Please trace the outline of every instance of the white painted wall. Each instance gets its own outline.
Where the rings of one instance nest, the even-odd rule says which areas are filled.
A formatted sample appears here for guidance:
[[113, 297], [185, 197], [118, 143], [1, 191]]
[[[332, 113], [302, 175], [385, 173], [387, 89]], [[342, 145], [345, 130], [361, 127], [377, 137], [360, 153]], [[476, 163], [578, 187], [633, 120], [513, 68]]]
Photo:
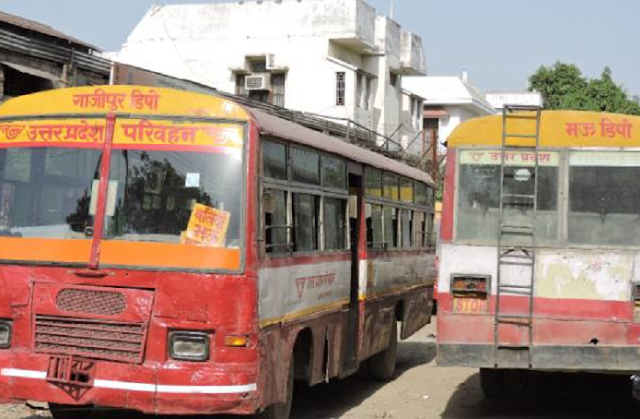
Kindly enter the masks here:
[[[286, 72], [285, 107], [340, 118], [347, 118], [385, 135], [392, 134], [403, 119], [401, 79], [396, 88], [390, 85], [390, 72], [401, 74], [425, 74], [426, 68], [421, 38], [403, 31], [396, 22], [381, 16], [363, 0], [283, 0], [279, 1], [252, 1], [189, 5], [153, 6], [130, 35], [115, 59], [121, 62], [183, 79], [191, 80], [235, 94], [235, 71], [248, 68], [247, 58], [273, 54], [276, 66]], [[363, 71], [373, 77], [371, 105], [368, 110], [356, 106], [356, 75]], [[336, 74], [339, 70], [346, 73], [346, 106], [336, 106]]]
[[486, 95], [488, 102], [497, 110], [501, 112], [505, 104], [513, 105], [536, 106], [543, 106], [543, 98], [541, 93], [537, 92], [488, 92]]
[[440, 143], [443, 143], [447, 141], [449, 136], [458, 125], [470, 119], [487, 115], [486, 113], [482, 112], [473, 111], [464, 106], [458, 105], [449, 105], [443, 107], [448, 111], [450, 115], [448, 118], [441, 118], [439, 121], [439, 135]]

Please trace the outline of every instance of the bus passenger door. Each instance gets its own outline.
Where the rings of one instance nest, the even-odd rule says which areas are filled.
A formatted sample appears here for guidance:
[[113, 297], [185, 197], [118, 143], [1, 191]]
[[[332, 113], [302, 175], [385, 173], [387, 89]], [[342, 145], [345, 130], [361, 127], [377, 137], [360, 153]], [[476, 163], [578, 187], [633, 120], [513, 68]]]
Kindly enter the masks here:
[[359, 250], [361, 243], [363, 192], [362, 170], [360, 166], [354, 167], [349, 167], [349, 227], [350, 231], [351, 267], [350, 296], [348, 319], [343, 338], [342, 375], [348, 375], [354, 372], [358, 369], [358, 359], [357, 355], [359, 344], [359, 325], [360, 321], [359, 292]]

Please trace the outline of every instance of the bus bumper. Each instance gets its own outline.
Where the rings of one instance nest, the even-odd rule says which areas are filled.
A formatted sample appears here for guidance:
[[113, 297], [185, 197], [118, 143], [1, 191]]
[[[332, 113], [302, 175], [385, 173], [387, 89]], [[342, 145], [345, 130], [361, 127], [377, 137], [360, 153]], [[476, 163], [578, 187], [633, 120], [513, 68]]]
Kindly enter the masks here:
[[95, 361], [90, 382], [82, 386], [53, 383], [48, 375], [51, 356], [8, 351], [0, 354], [0, 403], [18, 403], [30, 400], [68, 405], [88, 405], [135, 410], [155, 414], [207, 414], [216, 413], [249, 414], [256, 412], [258, 404], [256, 377], [257, 367], [254, 363], [247, 364], [219, 365], [212, 363], [192, 363], [180, 362], [129, 364], [101, 361]]
[[[557, 371], [572, 371], [595, 372], [619, 374], [632, 374], [637, 372], [640, 364], [640, 347], [636, 346], [550, 345], [534, 345], [531, 352], [532, 369], [536, 370]], [[437, 360], [439, 366], [485, 368], [496, 368], [496, 355], [498, 359], [497, 365], [499, 368], [518, 369], [529, 369], [529, 355], [527, 350], [513, 350], [503, 349], [497, 352], [494, 345], [487, 344], [438, 343]]]

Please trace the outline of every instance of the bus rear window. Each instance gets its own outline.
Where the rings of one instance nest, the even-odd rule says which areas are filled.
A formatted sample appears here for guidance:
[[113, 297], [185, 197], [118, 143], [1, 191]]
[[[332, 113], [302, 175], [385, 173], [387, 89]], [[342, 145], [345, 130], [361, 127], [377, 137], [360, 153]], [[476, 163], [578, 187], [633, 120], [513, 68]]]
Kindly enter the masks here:
[[640, 152], [601, 152], [582, 151], [570, 153], [568, 238], [570, 244], [633, 246], [640, 246], [640, 188], [638, 184], [640, 177]]
[[[498, 235], [500, 184], [500, 168], [501, 150], [464, 150], [460, 152], [458, 183], [456, 235], [457, 240], [472, 242], [496, 242]], [[536, 238], [539, 244], [552, 243], [557, 239], [557, 221], [558, 169], [559, 155], [554, 152], [540, 152], [539, 157], [538, 201], [536, 223]], [[520, 152], [507, 153], [505, 193], [516, 194], [532, 194], [534, 185], [534, 169], [535, 161], [532, 153]], [[524, 225], [531, 220], [530, 212], [532, 208], [530, 199], [512, 199], [505, 206], [503, 217], [506, 223], [513, 225]], [[514, 236], [514, 240], [523, 239]]]

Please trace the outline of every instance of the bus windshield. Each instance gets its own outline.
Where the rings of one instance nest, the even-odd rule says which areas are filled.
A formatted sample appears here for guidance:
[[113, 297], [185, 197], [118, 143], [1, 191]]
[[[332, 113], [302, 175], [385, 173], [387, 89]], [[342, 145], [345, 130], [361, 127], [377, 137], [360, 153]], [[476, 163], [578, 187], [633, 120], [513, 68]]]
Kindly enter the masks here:
[[0, 236], [35, 238], [86, 239], [92, 236], [93, 218], [90, 207], [92, 184], [99, 176], [99, 170], [102, 150], [86, 149], [40, 147], [0, 149]]
[[[183, 244], [200, 240], [198, 244], [220, 247], [240, 247], [241, 196], [242, 170], [242, 161], [240, 157], [205, 152], [129, 150], [113, 150], [110, 174], [109, 194], [115, 197], [108, 200], [105, 239]], [[193, 213], [199, 209], [204, 217], [217, 217], [221, 223], [222, 237], [211, 239], [219, 241], [213, 244], [203, 229], [188, 229]]]

